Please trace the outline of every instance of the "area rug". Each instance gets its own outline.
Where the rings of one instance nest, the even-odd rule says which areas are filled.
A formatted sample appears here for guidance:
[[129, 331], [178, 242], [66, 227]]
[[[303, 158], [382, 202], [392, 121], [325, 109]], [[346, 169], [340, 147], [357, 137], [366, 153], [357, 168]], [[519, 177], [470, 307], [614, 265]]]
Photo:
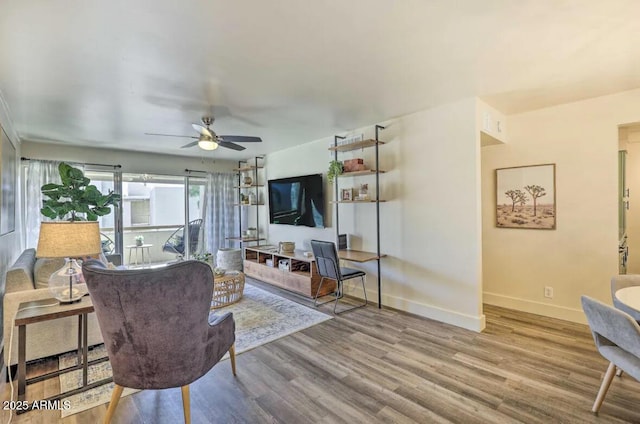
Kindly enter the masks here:
[[[211, 314], [216, 316], [229, 312], [233, 312], [236, 325], [236, 355], [241, 353], [325, 321], [333, 317], [253, 286], [246, 283], [242, 299], [235, 304], [215, 310]], [[70, 408], [61, 411], [62, 418], [94, 407], [109, 402], [113, 387], [112, 383], [66, 398], [70, 403]], [[61, 390], [66, 391], [81, 386], [82, 375], [80, 370], [60, 375], [60, 382]], [[89, 367], [89, 383], [111, 376], [111, 367], [108, 361]], [[75, 352], [60, 356], [59, 364], [60, 368], [75, 365], [76, 356]], [[104, 346], [100, 345], [90, 351], [89, 356], [90, 360], [107, 355]], [[124, 389], [123, 396], [136, 392], [136, 390]]]

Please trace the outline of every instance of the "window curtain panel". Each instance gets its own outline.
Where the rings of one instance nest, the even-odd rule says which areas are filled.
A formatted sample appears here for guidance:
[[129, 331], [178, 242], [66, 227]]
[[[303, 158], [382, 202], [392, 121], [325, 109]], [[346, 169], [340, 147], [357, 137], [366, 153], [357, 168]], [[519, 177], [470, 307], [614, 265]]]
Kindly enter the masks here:
[[237, 175], [232, 173], [208, 173], [206, 181], [202, 212], [203, 226], [204, 252], [208, 252], [212, 253], [215, 259], [218, 249], [226, 247], [228, 237], [232, 237], [239, 236], [238, 231], [238, 208], [234, 206], [236, 193]]
[[[29, 160], [27, 166], [25, 181], [25, 188], [26, 192], [24, 196], [25, 202], [25, 218], [22, 223], [23, 227], [24, 241], [25, 248], [36, 248], [39, 236], [40, 224], [43, 221], [53, 221], [40, 213], [44, 199], [40, 188], [45, 184], [50, 183], [61, 183], [58, 167], [61, 162], [55, 161]], [[68, 164], [74, 167], [81, 169], [84, 173], [84, 166], [77, 164]]]

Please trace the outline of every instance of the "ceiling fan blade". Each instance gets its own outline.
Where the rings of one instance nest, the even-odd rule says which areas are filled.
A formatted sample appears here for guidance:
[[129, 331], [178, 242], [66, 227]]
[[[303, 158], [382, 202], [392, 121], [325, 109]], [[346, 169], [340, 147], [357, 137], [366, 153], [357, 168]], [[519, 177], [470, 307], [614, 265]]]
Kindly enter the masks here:
[[210, 130], [202, 125], [193, 123], [192, 126], [194, 129], [195, 130], [202, 135], [204, 135], [213, 138], [213, 136]]
[[198, 139], [198, 137], [181, 135], [164, 134], [152, 133], [144, 133], [145, 135], [158, 136], [178, 137], [187, 138], [191, 138]]
[[198, 145], [199, 141], [195, 141], [190, 143], [189, 143], [182, 146], [180, 147], [183, 148], [187, 148], [192, 147]]
[[223, 141], [236, 142], [262, 142], [261, 137], [245, 136], [226, 135], [222, 135], [218, 138], [225, 140]]
[[216, 141], [219, 145], [219, 146], [239, 151], [245, 150], [246, 148], [237, 144], [226, 141], [220, 140]]

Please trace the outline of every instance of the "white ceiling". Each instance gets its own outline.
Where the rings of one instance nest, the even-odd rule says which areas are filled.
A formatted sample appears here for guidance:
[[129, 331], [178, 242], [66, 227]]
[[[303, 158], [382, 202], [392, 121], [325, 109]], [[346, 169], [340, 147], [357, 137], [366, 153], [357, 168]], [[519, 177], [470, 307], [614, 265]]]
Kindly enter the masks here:
[[[462, 98], [477, 96], [508, 114], [640, 87], [640, 34], [637, 21], [640, 11], [639, 0], [328, 0], [186, 0], [180, 1], [0, 0], [0, 92], [8, 106], [16, 130], [22, 139], [134, 150], [230, 158], [240, 158], [267, 153]], [[204, 153], [197, 148], [179, 149], [190, 139], [146, 136], [145, 132], [195, 135], [190, 124], [213, 112], [217, 119], [213, 127], [218, 134], [262, 136], [262, 144], [244, 144], [249, 148], [240, 153], [225, 149]]]

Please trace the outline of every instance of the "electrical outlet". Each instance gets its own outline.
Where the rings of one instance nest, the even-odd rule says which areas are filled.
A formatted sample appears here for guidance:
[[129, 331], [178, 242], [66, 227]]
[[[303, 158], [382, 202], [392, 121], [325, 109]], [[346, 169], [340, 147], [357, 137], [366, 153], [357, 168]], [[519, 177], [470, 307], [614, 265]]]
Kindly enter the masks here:
[[544, 297], [547, 298], [553, 298], [553, 288], [549, 286], [545, 286], [544, 291]]

